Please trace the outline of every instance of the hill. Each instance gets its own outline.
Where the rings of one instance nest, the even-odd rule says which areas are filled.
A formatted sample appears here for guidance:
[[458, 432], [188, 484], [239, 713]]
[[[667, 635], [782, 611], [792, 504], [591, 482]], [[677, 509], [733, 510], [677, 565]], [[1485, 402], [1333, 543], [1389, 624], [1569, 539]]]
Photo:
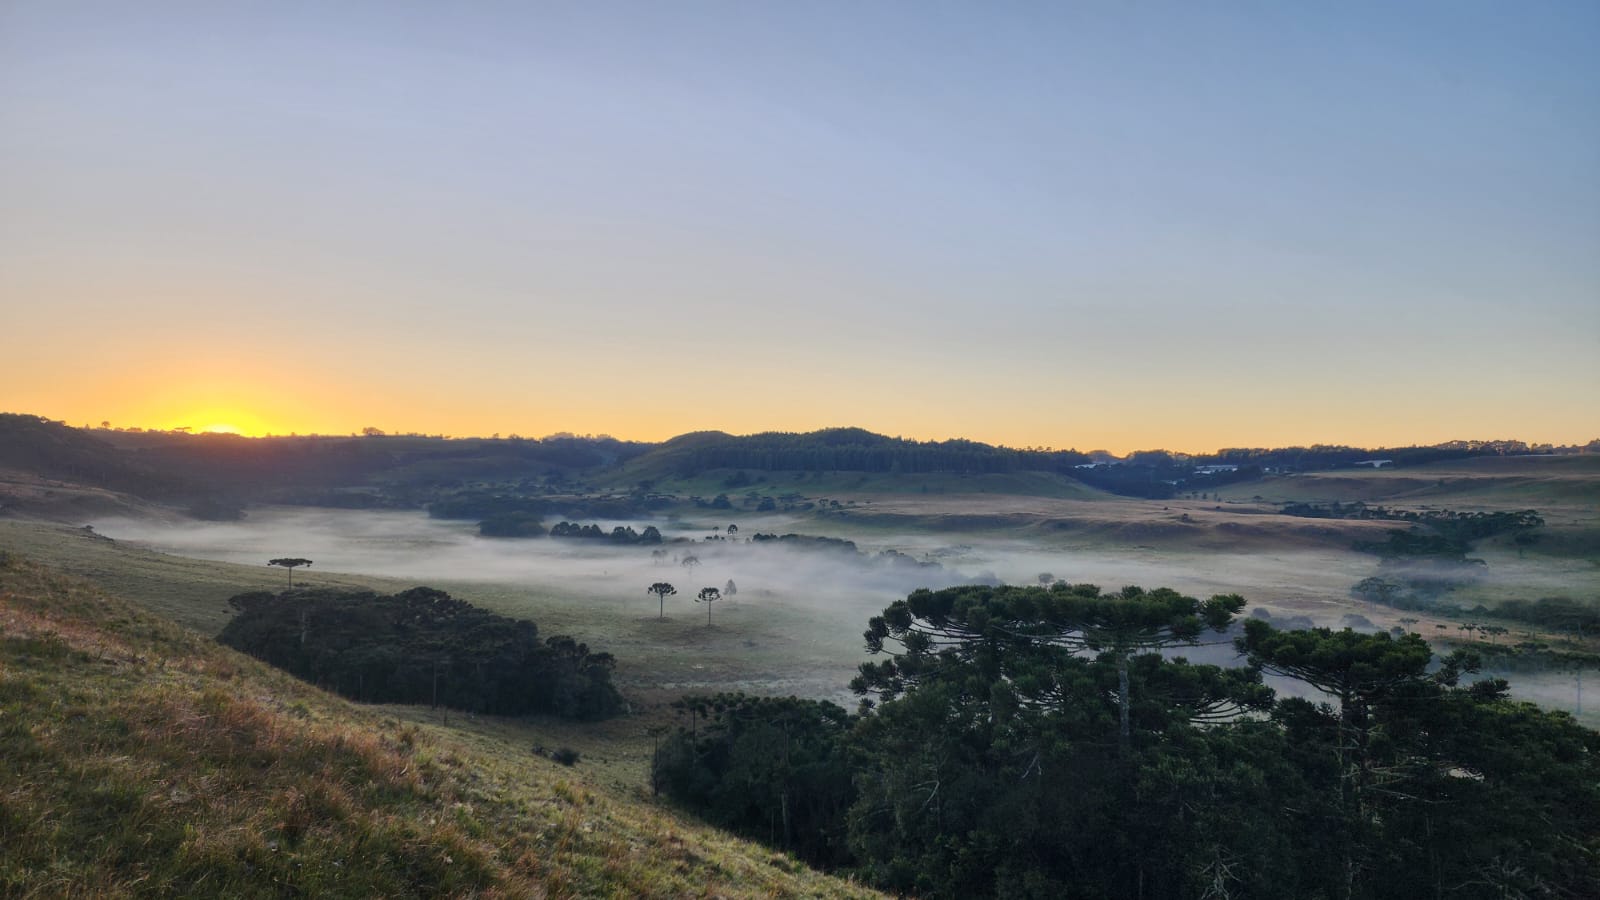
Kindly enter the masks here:
[[407, 708], [358, 706], [332, 697], [128, 603], [17, 557], [0, 553], [0, 759], [5, 759], [7, 787], [0, 797], [0, 891], [7, 896], [520, 896], [543, 897], [660, 896], [869, 896], [852, 884], [812, 873], [789, 858], [694, 824], [589, 781], [583, 773], [516, 746], [408, 720]]
[[1463, 441], [1433, 446], [1371, 449], [1331, 446], [1223, 450], [1201, 455], [1142, 450], [1120, 459], [1101, 452], [996, 446], [970, 440], [920, 441], [877, 434], [860, 428], [835, 428], [806, 433], [770, 432], [740, 436], [714, 431], [688, 433], [655, 445], [601, 436], [450, 438], [439, 435], [288, 436], [249, 438], [228, 434], [75, 429], [37, 416], [0, 414], [0, 470], [26, 486], [0, 495], [0, 503], [48, 508], [26, 480], [50, 479], [180, 506], [199, 518], [235, 519], [246, 505], [268, 503], [353, 508], [421, 508], [466, 493], [507, 492], [507, 496], [591, 500], [596, 489], [629, 493], [636, 502], [674, 499], [666, 493], [781, 495], [787, 493], [989, 493], [1088, 499], [1104, 494], [1166, 500], [1227, 489], [1235, 496], [1276, 495], [1283, 485], [1257, 490], [1260, 480], [1313, 472], [1349, 475], [1364, 483], [1368, 472], [1404, 478], [1431, 466], [1454, 465], [1479, 475], [1475, 464], [1528, 459], [1593, 459], [1595, 447], [1532, 447], [1516, 441]]
[[960, 439], [937, 442], [926, 442], [880, 435], [858, 428], [836, 428], [807, 433], [770, 432], [738, 437], [718, 432], [698, 432], [671, 439], [638, 458], [629, 467], [644, 477], [672, 475], [684, 478], [717, 469], [765, 471], [920, 474], [947, 473], [971, 475], [1039, 471], [1059, 472], [1075, 463], [1086, 462], [1088, 457], [1075, 451], [1021, 451]]
[[196, 493], [195, 486], [182, 477], [138, 464], [134, 458], [111, 444], [80, 430], [33, 415], [0, 413], [0, 469], [18, 475], [122, 492], [153, 500], [181, 500]]

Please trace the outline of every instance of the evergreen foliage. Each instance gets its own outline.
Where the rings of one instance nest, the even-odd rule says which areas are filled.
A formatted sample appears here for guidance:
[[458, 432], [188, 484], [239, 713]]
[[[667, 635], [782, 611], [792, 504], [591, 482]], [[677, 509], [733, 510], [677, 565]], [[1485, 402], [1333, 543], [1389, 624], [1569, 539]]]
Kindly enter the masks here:
[[[1318, 629], [1284, 632], [1250, 619], [1237, 645], [1250, 664], [1236, 669], [1197, 665], [1156, 651], [1195, 641], [1232, 621], [1244, 602], [1232, 594], [1201, 601], [1167, 589], [1102, 592], [1093, 585], [1045, 587], [970, 587], [915, 592], [871, 621], [867, 649], [893, 658], [864, 665], [852, 688], [869, 699], [858, 714], [796, 698], [690, 697], [677, 706], [689, 723], [656, 754], [655, 779], [670, 797], [716, 822], [822, 864], [843, 867], [885, 889], [927, 897], [1238, 898], [1589, 897], [1600, 884], [1600, 736], [1560, 714], [1506, 699], [1503, 681], [1465, 682], [1478, 660], [1460, 651], [1438, 661], [1422, 638]], [[1263, 669], [1301, 682], [1330, 702], [1277, 698], [1260, 682]], [[797, 791], [815, 800], [797, 814]]]
[[654, 762], [658, 787], [674, 798], [698, 798], [697, 809], [712, 823], [782, 848], [816, 865], [840, 866], [852, 859], [845, 840], [845, 813], [856, 797], [848, 736], [854, 721], [848, 712], [835, 704], [792, 697], [766, 698], [722, 693], [711, 697], [691, 696], [677, 702], [673, 707], [698, 723], [673, 735], [658, 749]]
[[630, 526], [615, 526], [609, 533], [596, 524], [584, 525], [574, 522], [563, 521], [549, 529], [550, 536], [556, 538], [576, 538], [606, 540], [620, 544], [661, 544], [663, 540], [659, 530], [654, 526], [647, 526], [641, 533]]
[[536, 624], [489, 613], [435, 589], [420, 587], [390, 596], [366, 592], [304, 590], [277, 594], [258, 592], [236, 595], [228, 603], [240, 612], [222, 631], [219, 640], [306, 680], [365, 702], [430, 703], [473, 712], [507, 715], [545, 713], [576, 719], [599, 719], [619, 711], [622, 699], [610, 681], [614, 660], [609, 653], [596, 653], [570, 637], [556, 636], [540, 642]]
[[537, 514], [516, 512], [493, 515], [479, 522], [479, 535], [486, 537], [530, 538], [544, 536], [547, 532]]

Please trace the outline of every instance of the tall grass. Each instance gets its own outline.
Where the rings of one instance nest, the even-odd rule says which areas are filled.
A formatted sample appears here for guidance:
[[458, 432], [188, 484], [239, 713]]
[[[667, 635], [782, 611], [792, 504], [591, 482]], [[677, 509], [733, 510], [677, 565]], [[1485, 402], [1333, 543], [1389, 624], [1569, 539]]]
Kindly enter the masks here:
[[8, 554], [0, 559], [0, 895], [11, 897], [106, 896], [479, 896], [488, 897], [695, 896], [854, 896], [866, 894], [850, 884], [796, 868], [792, 861], [586, 784], [575, 771], [533, 754], [513, 757], [457, 742], [447, 730], [400, 721], [329, 696], [90, 587]]

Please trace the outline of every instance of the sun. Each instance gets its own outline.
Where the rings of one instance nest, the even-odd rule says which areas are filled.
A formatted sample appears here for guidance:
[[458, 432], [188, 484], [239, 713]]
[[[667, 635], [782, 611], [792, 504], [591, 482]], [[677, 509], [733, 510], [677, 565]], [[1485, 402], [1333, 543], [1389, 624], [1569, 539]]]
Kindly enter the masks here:
[[234, 408], [211, 408], [192, 411], [181, 418], [170, 420], [175, 423], [168, 428], [182, 428], [193, 434], [235, 435], [247, 437], [265, 434], [270, 430], [266, 423], [253, 413]]

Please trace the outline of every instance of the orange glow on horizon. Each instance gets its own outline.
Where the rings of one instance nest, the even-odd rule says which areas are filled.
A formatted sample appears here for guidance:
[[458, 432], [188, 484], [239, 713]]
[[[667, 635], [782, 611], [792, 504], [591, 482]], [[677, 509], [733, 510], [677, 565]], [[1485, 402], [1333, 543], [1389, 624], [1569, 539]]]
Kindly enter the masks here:
[[734, 425], [687, 422], [675, 428], [655, 415], [645, 415], [621, 427], [596, 427], [599, 423], [585, 422], [540, 427], [481, 426], [474, 420], [445, 416], [412, 423], [388, 421], [387, 417], [370, 417], [379, 424], [355, 426], [327, 420], [272, 425], [252, 413], [216, 409], [167, 420], [167, 424], [144, 427], [151, 431], [186, 431], [193, 434], [225, 434], [248, 438], [303, 436], [358, 436], [369, 426], [389, 435], [419, 435], [466, 439], [514, 436], [537, 439], [555, 434], [607, 436], [624, 441], [660, 443], [679, 435], [699, 431], [722, 431], [736, 437], [770, 431], [805, 433], [829, 428], [859, 427], [874, 433], [920, 441], [940, 441], [958, 438], [1011, 448], [1072, 449], [1084, 452], [1105, 450], [1120, 456], [1143, 450], [1165, 450], [1179, 453], [1208, 454], [1232, 447], [1282, 448], [1323, 444], [1372, 448], [1430, 445], [1453, 440], [1521, 439], [1530, 443], [1584, 443], [1582, 439], [1547, 438], [1539, 434], [1485, 435], [1464, 427], [1460, 433], [1443, 432], [1403, 437], [1351, 428], [1349, 433], [1328, 434], [1328, 423], [1282, 427], [1272, 434], [1257, 434], [1240, 439], [1194, 429], [1195, 435], [1186, 441], [1155, 434], [1156, 429], [1121, 431], [1103, 428], [1099, 440], [1052, 440], [1040, 434], [996, 435], [979, 426], [969, 432], [946, 428], [910, 429], [906, 423], [801, 422], [774, 427], [762, 422]]
[[261, 418], [252, 414], [235, 410], [205, 409], [196, 411], [192, 414], [171, 420], [163, 426], [154, 427], [149, 430], [185, 430], [197, 434], [226, 434], [247, 437], [260, 437], [274, 432]]
[[738, 436], [767, 431], [803, 433], [831, 427], [859, 427], [875, 433], [927, 442], [959, 438], [1003, 446], [1127, 452], [1156, 449], [1205, 455], [1227, 447], [1281, 447], [1335, 444], [1372, 448], [1435, 444], [1451, 440], [1519, 439], [1531, 443], [1582, 444], [1594, 438], [1592, 422], [1524, 404], [1486, 428], [1477, 415], [1445, 407], [1426, 395], [1387, 398], [1393, 408], [1379, 416], [1370, 394], [1312, 396], [1302, 409], [1268, 389], [1224, 403], [1197, 403], [1191, 395], [1149, 394], [1133, 386], [1119, 394], [1075, 395], [1071, 407], [1054, 412], [1051, 397], [1014, 389], [989, 394], [972, 387], [973, 397], [942, 394], [940, 403], [907, 404], [910, 394], [851, 391], [843, 381], [818, 397], [783, 393], [784, 404], [772, 404], [766, 381], [695, 392], [693, 405], [636, 401], [632, 388], [610, 391], [604, 383], [578, 394], [536, 392], [516, 384], [452, 381], [444, 372], [410, 391], [388, 378], [356, 378], [347, 373], [235, 364], [236, 373], [217, 375], [220, 364], [197, 371], [183, 364], [124, 377], [108, 390], [106, 379], [84, 376], [62, 395], [29, 397], [15, 409], [75, 423], [110, 422], [153, 430], [232, 434], [247, 438], [300, 435], [357, 436], [370, 426], [390, 434], [440, 435], [459, 438], [521, 435], [533, 439], [559, 433], [609, 435], [621, 440], [657, 443], [685, 433], [714, 429]]

